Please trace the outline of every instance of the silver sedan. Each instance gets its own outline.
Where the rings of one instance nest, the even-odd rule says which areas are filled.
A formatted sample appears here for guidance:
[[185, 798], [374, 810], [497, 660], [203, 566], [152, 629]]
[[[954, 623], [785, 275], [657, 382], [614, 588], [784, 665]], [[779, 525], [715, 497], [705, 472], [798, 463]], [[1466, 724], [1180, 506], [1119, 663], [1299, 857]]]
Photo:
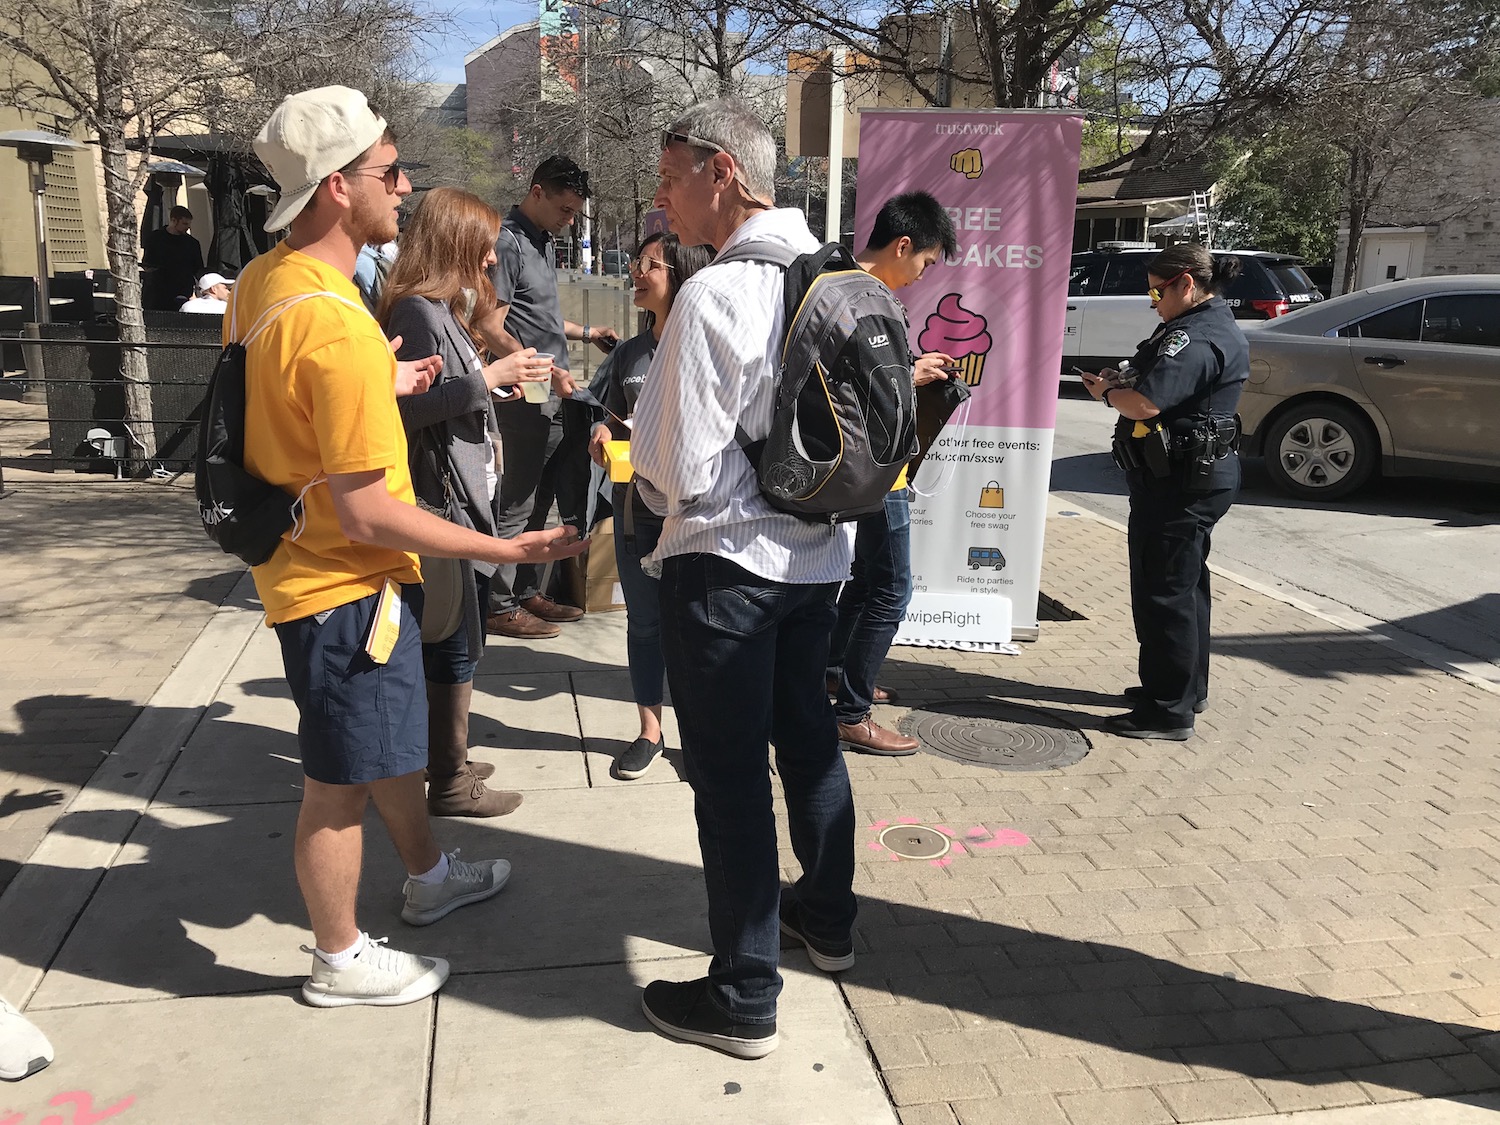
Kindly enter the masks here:
[[1388, 475], [1429, 475], [1500, 481], [1500, 275], [1453, 275], [1395, 281], [1317, 304], [1249, 330], [1251, 370], [1240, 407], [1247, 453], [1262, 455], [1273, 484], [1302, 499], [1334, 499], [1358, 489], [1379, 469]]

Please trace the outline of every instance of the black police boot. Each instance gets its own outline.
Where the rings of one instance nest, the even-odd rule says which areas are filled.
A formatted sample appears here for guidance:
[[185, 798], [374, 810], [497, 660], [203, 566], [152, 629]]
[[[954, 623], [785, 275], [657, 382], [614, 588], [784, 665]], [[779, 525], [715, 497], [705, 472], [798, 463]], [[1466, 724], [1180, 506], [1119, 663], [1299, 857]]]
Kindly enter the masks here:
[[1169, 717], [1140, 710], [1134, 710], [1126, 714], [1109, 717], [1101, 724], [1106, 732], [1127, 738], [1185, 741], [1194, 735], [1193, 725], [1180, 726], [1179, 721]]

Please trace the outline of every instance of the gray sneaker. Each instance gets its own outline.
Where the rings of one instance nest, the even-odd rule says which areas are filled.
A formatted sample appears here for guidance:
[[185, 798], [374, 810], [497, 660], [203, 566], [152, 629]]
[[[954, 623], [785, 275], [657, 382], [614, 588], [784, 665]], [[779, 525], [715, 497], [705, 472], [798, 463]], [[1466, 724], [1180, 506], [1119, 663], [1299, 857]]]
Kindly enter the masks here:
[[449, 857], [450, 864], [448, 875], [442, 883], [426, 885], [409, 878], [404, 885], [405, 903], [401, 917], [409, 924], [419, 926], [432, 924], [460, 907], [490, 898], [504, 888], [510, 876], [511, 866], [507, 860], [499, 859], [470, 863], [460, 860], [456, 849]]
[[310, 978], [302, 987], [303, 998], [309, 1005], [326, 1008], [359, 1005], [378, 1006], [399, 1006], [420, 1000], [436, 992], [449, 977], [450, 965], [445, 959], [423, 957], [388, 948], [387, 938], [373, 939], [366, 936], [366, 946], [348, 966], [336, 970], [306, 946], [304, 952], [313, 952], [313, 964]]

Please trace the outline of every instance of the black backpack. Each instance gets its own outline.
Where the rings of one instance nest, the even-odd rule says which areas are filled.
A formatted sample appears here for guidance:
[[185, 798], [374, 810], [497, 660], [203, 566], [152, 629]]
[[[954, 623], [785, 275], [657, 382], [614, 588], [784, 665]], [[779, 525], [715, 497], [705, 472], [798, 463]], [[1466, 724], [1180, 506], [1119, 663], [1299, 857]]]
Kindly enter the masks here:
[[[248, 346], [264, 332], [280, 312], [303, 299], [325, 295], [362, 309], [335, 293], [316, 292], [283, 299], [266, 309], [242, 342], [229, 342], [220, 353], [199, 410], [198, 446], [195, 458], [195, 491], [204, 532], [226, 553], [234, 555], [253, 567], [269, 561], [288, 530], [301, 527], [303, 498], [251, 475], [243, 466], [246, 400], [246, 363]], [[233, 305], [230, 335], [235, 336]]]
[[777, 265], [785, 270], [785, 332], [777, 377], [771, 431], [763, 440], [754, 440], [740, 427], [735, 438], [756, 469], [759, 487], [774, 508], [820, 524], [842, 522], [879, 510], [904, 467], [917, 451], [913, 370], [904, 309], [885, 285], [859, 266], [848, 251], [835, 243], [803, 256], [782, 243], [748, 242], [719, 257], [714, 263], [753, 261]]

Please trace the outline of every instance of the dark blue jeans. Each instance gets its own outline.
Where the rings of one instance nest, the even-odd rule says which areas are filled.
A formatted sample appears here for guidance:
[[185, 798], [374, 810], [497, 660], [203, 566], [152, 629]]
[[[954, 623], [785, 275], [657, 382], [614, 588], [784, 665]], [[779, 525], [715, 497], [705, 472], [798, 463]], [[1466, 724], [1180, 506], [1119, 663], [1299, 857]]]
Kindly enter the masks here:
[[838, 679], [836, 714], [840, 723], [856, 724], [870, 714], [876, 678], [912, 598], [909, 503], [905, 489], [888, 494], [883, 510], [858, 519], [852, 573], [839, 598], [837, 619], [832, 636], [828, 674]]
[[709, 970], [710, 995], [726, 1013], [742, 1023], [773, 1020], [782, 983], [779, 973], [779, 861], [767, 746], [772, 743], [787, 805], [790, 842], [804, 873], [793, 888], [809, 934], [831, 941], [847, 940], [854, 920], [854, 810], [850, 785], [823, 682], [834, 611], [834, 584], [800, 585], [771, 582], [717, 556], [700, 554], [667, 558], [660, 583], [663, 648], [695, 806], [708, 900], [708, 918], [714, 954]]
[[640, 560], [655, 550], [663, 525], [655, 519], [643, 519], [637, 514], [633, 522], [633, 535], [627, 540], [621, 515], [626, 498], [624, 487], [615, 487], [614, 492], [614, 544], [617, 572], [625, 598], [627, 614], [627, 654], [634, 700], [639, 706], [652, 707], [663, 704], [665, 668], [660, 636], [660, 612], [659, 581], [643, 573]]

